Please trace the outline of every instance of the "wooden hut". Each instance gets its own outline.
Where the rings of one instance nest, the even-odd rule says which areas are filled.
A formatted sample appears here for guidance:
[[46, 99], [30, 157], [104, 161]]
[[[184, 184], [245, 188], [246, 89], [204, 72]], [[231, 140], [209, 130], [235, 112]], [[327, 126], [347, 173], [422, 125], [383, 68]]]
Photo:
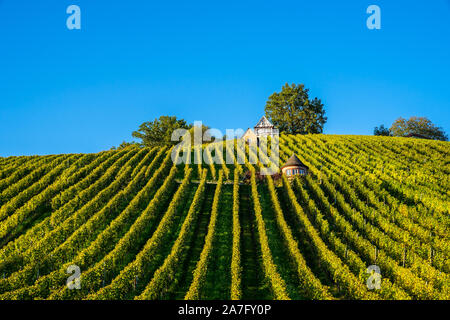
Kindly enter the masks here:
[[297, 175], [307, 175], [309, 170], [309, 168], [301, 162], [299, 158], [294, 154], [292, 154], [292, 155], [287, 161], [281, 168], [282, 173], [287, 176], [289, 177]]

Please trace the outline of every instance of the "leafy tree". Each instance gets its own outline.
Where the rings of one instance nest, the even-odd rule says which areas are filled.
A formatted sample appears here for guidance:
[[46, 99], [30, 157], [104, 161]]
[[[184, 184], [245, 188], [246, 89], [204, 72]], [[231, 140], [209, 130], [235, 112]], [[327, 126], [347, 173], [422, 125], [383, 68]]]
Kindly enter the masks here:
[[154, 121], [145, 122], [141, 124], [138, 130], [133, 132], [132, 135], [134, 137], [142, 140], [142, 145], [151, 147], [156, 146], [172, 145], [178, 143], [171, 140], [172, 132], [177, 129], [188, 129], [192, 128], [192, 125], [188, 125], [184, 119], [178, 119], [174, 116], [160, 116], [159, 119], [155, 119]]
[[281, 92], [272, 94], [266, 103], [265, 109], [266, 117], [282, 132], [292, 134], [323, 133], [323, 127], [327, 120], [321, 99], [315, 98], [311, 100], [308, 95], [309, 89], [305, 88], [303, 84], [298, 85], [294, 84], [290, 85], [286, 83], [282, 88]]
[[[213, 142], [214, 142], [215, 138], [213, 137], [208, 133], [205, 134], [205, 132], [209, 129], [210, 129], [209, 127], [202, 124], [201, 133], [202, 131], [202, 144]], [[189, 130], [189, 133], [191, 137], [191, 144], [193, 147], [194, 143], [194, 131], [196, 128], [196, 126], [192, 126], [192, 124]]]
[[390, 131], [393, 136], [405, 137], [411, 134], [415, 134], [423, 136], [430, 139], [447, 141], [448, 137], [442, 128], [435, 126], [428, 118], [424, 117], [417, 117], [413, 116], [408, 120], [400, 117], [391, 125]]
[[389, 130], [390, 129], [386, 128], [383, 124], [379, 126], [381, 127], [375, 127], [374, 131], [374, 135], [379, 136], [389, 136], [391, 135]]
[[140, 145], [136, 142], [128, 142], [124, 141], [117, 147], [114, 146], [110, 149], [113, 150], [119, 150], [129, 147], [134, 146], [138, 146]]

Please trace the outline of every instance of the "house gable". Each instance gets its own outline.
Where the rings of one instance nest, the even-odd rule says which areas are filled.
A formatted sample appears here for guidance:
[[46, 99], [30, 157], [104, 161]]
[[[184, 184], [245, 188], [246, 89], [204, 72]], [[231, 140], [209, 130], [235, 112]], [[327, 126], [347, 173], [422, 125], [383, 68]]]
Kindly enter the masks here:
[[263, 116], [254, 127], [255, 129], [260, 128], [274, 128], [273, 124], [264, 116]]
[[248, 143], [252, 143], [257, 141], [257, 136], [254, 131], [250, 128], [248, 128], [241, 138], [242, 139], [246, 142]]

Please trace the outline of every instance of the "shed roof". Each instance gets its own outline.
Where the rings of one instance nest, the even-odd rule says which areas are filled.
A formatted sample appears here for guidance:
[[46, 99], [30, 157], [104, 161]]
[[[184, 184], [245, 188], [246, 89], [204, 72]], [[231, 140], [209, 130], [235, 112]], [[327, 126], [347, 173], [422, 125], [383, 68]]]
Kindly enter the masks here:
[[302, 163], [298, 157], [294, 154], [292, 154], [292, 155], [281, 168], [283, 168], [289, 166], [298, 166], [306, 168], [309, 168], [304, 164]]

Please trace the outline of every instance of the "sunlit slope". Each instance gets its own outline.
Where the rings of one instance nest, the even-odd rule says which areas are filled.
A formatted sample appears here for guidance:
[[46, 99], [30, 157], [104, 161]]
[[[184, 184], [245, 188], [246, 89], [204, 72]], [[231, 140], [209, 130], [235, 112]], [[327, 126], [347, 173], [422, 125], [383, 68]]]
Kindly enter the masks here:
[[[280, 139], [281, 164], [294, 153], [310, 168], [310, 175], [289, 182], [285, 179], [275, 181], [269, 176], [259, 180], [253, 173], [248, 183], [241, 180], [248, 174], [259, 171], [259, 164], [248, 164], [249, 150], [245, 154], [246, 162], [232, 165], [173, 165], [169, 148], [131, 148], [94, 154], [80, 154], [0, 158], [0, 299], [450, 299], [450, 214], [450, 144], [446, 142], [386, 137], [316, 135], [299, 136], [282, 135]], [[78, 290], [76, 281], [67, 286], [66, 280], [73, 275], [74, 265], [81, 273]], [[367, 272], [369, 266], [381, 273], [381, 282], [377, 283], [378, 276]]]

